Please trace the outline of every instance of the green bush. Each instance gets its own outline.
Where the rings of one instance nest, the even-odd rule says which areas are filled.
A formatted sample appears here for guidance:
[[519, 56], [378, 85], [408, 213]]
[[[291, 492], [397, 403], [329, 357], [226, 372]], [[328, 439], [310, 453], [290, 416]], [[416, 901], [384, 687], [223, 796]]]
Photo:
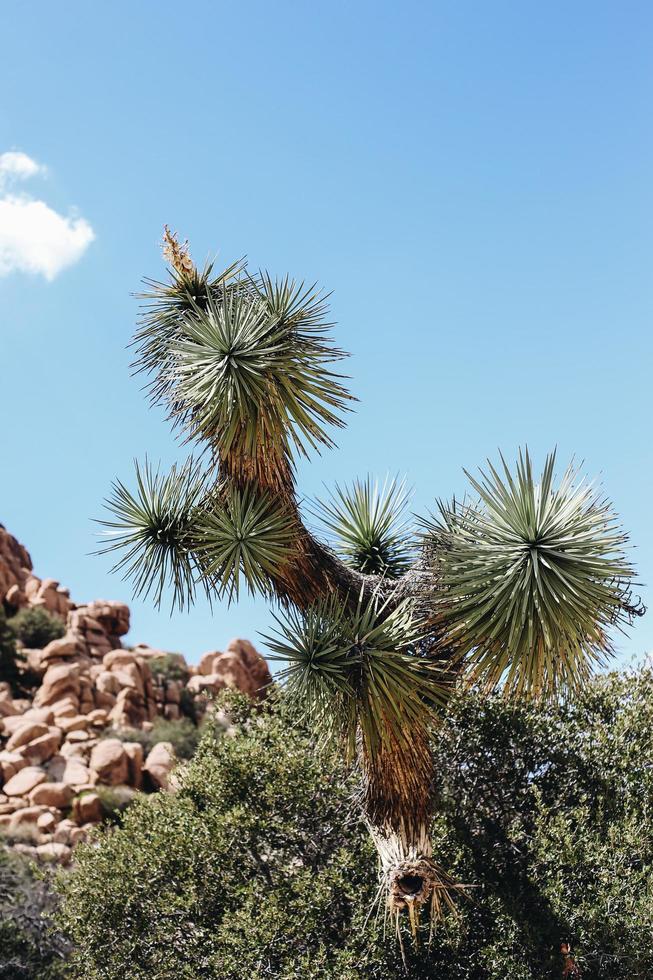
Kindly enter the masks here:
[[15, 635], [26, 648], [41, 649], [53, 640], [61, 638], [65, 633], [65, 625], [59, 617], [50, 613], [42, 607], [28, 607], [21, 610], [8, 620], [8, 624]]
[[186, 717], [172, 721], [159, 717], [154, 721], [152, 730], [147, 732], [139, 729], [124, 728], [120, 729], [107, 728], [102, 733], [102, 738], [117, 738], [125, 742], [137, 742], [142, 745], [146, 755], [157, 742], [167, 741], [172, 744], [178, 759], [183, 760], [190, 759], [194, 754], [200, 739], [200, 731], [198, 727], [190, 718]]
[[114, 786], [97, 785], [94, 789], [101, 802], [104, 820], [112, 824], [120, 824], [127, 809], [132, 805], [139, 795], [138, 791], [127, 786], [122, 785]]
[[20, 673], [18, 665], [25, 658], [17, 652], [15, 634], [8, 624], [3, 607], [0, 603], [0, 682], [9, 682], [13, 693], [18, 693], [20, 689]]
[[179, 654], [171, 653], [165, 653], [160, 656], [151, 658], [148, 662], [152, 673], [157, 681], [168, 681], [175, 680], [186, 683], [190, 675], [189, 670], [185, 667]]
[[[280, 698], [277, 706], [257, 711], [243, 701], [236, 701], [235, 733], [226, 738], [207, 725], [198, 751], [184, 773], [179, 792], [142, 798], [125, 814], [123, 827], [104, 836], [101, 846], [80, 846], [74, 871], [59, 881], [64, 902], [59, 921], [77, 946], [72, 969], [75, 980], [169, 980], [274, 978], [320, 980], [387, 980], [404, 970], [393, 926], [374, 903], [377, 885], [372, 847], [356, 812], [354, 779], [334, 757], [318, 751], [311, 736]], [[561, 974], [560, 941], [570, 939], [588, 979], [608, 980], [653, 976], [653, 845], [650, 809], [653, 790], [653, 676], [647, 670], [598, 680], [579, 701], [558, 709], [514, 707], [502, 701], [469, 696], [453, 707], [435, 747], [439, 814], [433, 828], [436, 853], [459, 880], [475, 887], [436, 931], [430, 947], [425, 937], [416, 948], [403, 934], [408, 973], [418, 980], [544, 980]]]
[[48, 877], [37, 877], [30, 862], [18, 854], [12, 853], [0, 844], [0, 980], [63, 980], [70, 976], [65, 963], [70, 946], [62, 935], [56, 932], [51, 921], [52, 912], [56, 902], [55, 895], [48, 885]]

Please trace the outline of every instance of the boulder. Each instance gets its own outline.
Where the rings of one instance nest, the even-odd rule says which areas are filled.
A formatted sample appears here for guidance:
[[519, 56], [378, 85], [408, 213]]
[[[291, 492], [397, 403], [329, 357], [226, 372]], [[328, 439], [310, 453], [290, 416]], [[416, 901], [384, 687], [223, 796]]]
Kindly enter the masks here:
[[187, 683], [186, 688], [189, 692], [195, 696], [203, 692], [216, 693], [221, 690], [226, 686], [225, 680], [219, 674], [202, 675], [198, 674], [192, 676]]
[[142, 774], [144, 757], [143, 748], [139, 743], [131, 742], [124, 742], [124, 749], [128, 759], [128, 784], [136, 789], [140, 789], [142, 785]]
[[153, 783], [158, 787], [165, 789], [168, 787], [170, 772], [175, 763], [174, 750], [171, 742], [160, 742], [155, 744], [149, 753], [143, 767], [143, 771], [147, 772]]
[[36, 846], [36, 854], [38, 858], [42, 860], [51, 861], [62, 864], [67, 864], [71, 858], [71, 848], [65, 844], [54, 841]]
[[103, 817], [103, 810], [100, 798], [96, 793], [88, 792], [74, 798], [72, 809], [72, 815], [75, 822], [79, 825], [87, 823], [96, 823], [101, 821]]
[[17, 773], [28, 765], [27, 760], [20, 754], [3, 751], [0, 754], [0, 783], [5, 783]]
[[75, 731], [86, 731], [88, 728], [90, 723], [88, 717], [80, 714], [68, 717], [58, 718], [58, 725], [65, 734]]
[[16, 811], [12, 814], [9, 826], [11, 830], [21, 825], [28, 824], [32, 824], [36, 825], [38, 820], [44, 812], [48, 812], [47, 808], [37, 805], [32, 805]]
[[52, 757], [57, 751], [61, 744], [61, 734], [56, 729], [35, 739], [20, 748], [20, 752], [28, 761], [32, 765], [43, 763]]
[[77, 696], [67, 696], [55, 702], [52, 706], [52, 710], [56, 720], [57, 724], [61, 719], [75, 717], [79, 714], [79, 700]]
[[49, 731], [48, 726], [39, 722], [29, 721], [18, 726], [6, 743], [6, 751], [12, 751], [28, 743], [41, 736], [48, 734]]
[[66, 758], [62, 756], [58, 756], [48, 765], [48, 777], [67, 786], [74, 788], [89, 784], [91, 780], [90, 771], [83, 761], [77, 757]]
[[117, 677], [110, 671], [104, 670], [95, 678], [95, 687], [98, 692], [109, 694], [114, 696], [118, 694], [121, 689], [120, 683]]
[[77, 828], [77, 824], [71, 819], [65, 818], [58, 823], [53, 833], [53, 840], [59, 843], [70, 843], [72, 829], [73, 830]]
[[204, 653], [200, 659], [197, 670], [200, 675], [209, 675], [213, 673], [213, 661], [216, 656], [219, 656], [221, 651], [209, 651]]
[[44, 676], [41, 685], [34, 699], [34, 706], [40, 707], [53, 705], [67, 695], [78, 696], [80, 688], [79, 673], [79, 665], [71, 663], [56, 665], [49, 667]]
[[73, 791], [70, 786], [62, 782], [40, 782], [29, 794], [30, 803], [34, 805], [40, 805], [62, 809], [66, 809], [70, 804], [73, 797]]
[[7, 797], [22, 796], [26, 796], [37, 786], [41, 783], [45, 782], [47, 778], [46, 774], [42, 769], [31, 766], [27, 766], [19, 771], [6, 782], [3, 788], [3, 792]]
[[80, 653], [84, 652], [76, 636], [72, 632], [68, 632], [62, 637], [54, 640], [47, 644], [42, 651], [40, 661], [42, 665], [54, 660], [71, 658]]
[[33, 566], [29, 552], [0, 524], [0, 601], [4, 598], [11, 587], [17, 585], [21, 590]]
[[117, 739], [105, 739], [98, 742], [92, 750], [90, 761], [91, 778], [93, 782], [109, 785], [115, 785], [126, 782], [128, 778], [129, 766], [128, 757], [122, 742]]
[[22, 717], [27, 721], [31, 721], [40, 722], [49, 726], [53, 724], [54, 720], [54, 712], [51, 707], [37, 708], [32, 707], [25, 712]]
[[119, 648], [109, 652], [104, 656], [102, 661], [104, 669], [110, 671], [116, 667], [129, 666], [137, 666], [138, 661], [136, 656], [133, 652]]
[[40, 831], [45, 834], [52, 834], [57, 826], [55, 815], [48, 811], [40, 815], [37, 820], [37, 826]]
[[[265, 693], [265, 689], [272, 683], [272, 677], [266, 660], [256, 649], [250, 641], [236, 637], [228, 643], [225, 653], [235, 653], [244, 665], [250, 676], [250, 689], [242, 692], [262, 697]], [[214, 671], [219, 672], [216, 666]]]

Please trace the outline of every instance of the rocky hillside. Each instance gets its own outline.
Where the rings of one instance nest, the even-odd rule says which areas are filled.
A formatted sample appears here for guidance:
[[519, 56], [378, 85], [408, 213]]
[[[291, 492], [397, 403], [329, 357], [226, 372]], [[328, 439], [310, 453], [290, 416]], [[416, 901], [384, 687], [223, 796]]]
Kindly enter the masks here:
[[153, 791], [167, 787], [169, 771], [175, 762], [172, 741], [155, 739], [158, 731], [191, 730], [203, 719], [216, 692], [229, 686], [258, 699], [272, 680], [265, 660], [247, 640], [233, 639], [224, 650], [205, 653], [197, 667], [187, 664], [182, 654], [168, 654], [143, 644], [125, 648], [121, 641], [130, 629], [130, 609], [121, 602], [98, 600], [78, 606], [56, 580], [36, 577], [27, 550], [0, 525], [0, 599], [9, 618], [25, 609], [45, 609], [62, 635], [40, 647], [18, 646], [23, 658], [20, 697], [7, 682], [0, 682], [0, 831], [13, 846], [38, 858], [68, 862], [75, 842], [84, 838], [89, 828], [131, 799], [137, 791]]

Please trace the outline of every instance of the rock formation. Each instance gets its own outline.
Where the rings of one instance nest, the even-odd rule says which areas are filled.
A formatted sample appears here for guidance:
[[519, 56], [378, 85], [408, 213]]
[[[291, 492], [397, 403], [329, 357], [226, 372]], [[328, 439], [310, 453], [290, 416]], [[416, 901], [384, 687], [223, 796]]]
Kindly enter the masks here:
[[110, 787], [128, 794], [143, 789], [150, 791], [168, 788], [170, 771], [176, 762], [171, 742], [156, 742], [145, 755], [135, 733], [152, 731], [158, 717], [174, 722], [187, 715], [201, 721], [217, 691], [232, 687], [254, 698], [262, 698], [272, 679], [266, 661], [247, 640], [233, 639], [224, 650], [205, 653], [198, 666], [189, 665], [181, 654], [168, 654], [143, 644], [125, 649], [121, 641], [130, 628], [130, 610], [124, 603], [101, 600], [77, 606], [56, 580], [36, 577], [27, 550], [0, 525], [0, 599], [9, 615], [24, 607], [41, 606], [65, 623], [66, 633], [40, 649], [22, 650], [30, 677], [36, 682], [25, 697], [13, 697], [9, 684], [0, 682], [0, 830], [16, 848], [42, 860], [69, 862], [73, 847], [103, 816], [102, 787]]

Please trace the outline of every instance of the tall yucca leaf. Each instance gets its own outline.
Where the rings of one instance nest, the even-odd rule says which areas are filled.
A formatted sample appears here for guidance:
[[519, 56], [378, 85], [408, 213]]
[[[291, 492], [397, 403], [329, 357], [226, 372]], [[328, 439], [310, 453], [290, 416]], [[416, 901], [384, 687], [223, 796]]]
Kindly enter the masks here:
[[205, 492], [206, 482], [197, 463], [190, 459], [181, 466], [174, 465], [168, 474], [162, 474], [147, 461], [142, 468], [136, 462], [136, 491], [132, 492], [119, 480], [112, 485], [112, 494], [105, 502], [115, 519], [99, 521], [106, 528], [110, 540], [98, 553], [122, 552], [122, 556], [113, 567], [111, 571], [123, 571], [124, 577], [133, 580], [134, 595], [141, 597], [153, 594], [156, 605], [160, 605], [164, 591], [170, 587], [173, 593], [172, 606], [182, 608], [193, 601], [198, 567], [197, 559], [193, 546], [193, 517]]
[[329, 501], [317, 501], [312, 511], [332, 535], [334, 548], [349, 565], [366, 574], [378, 574], [397, 579], [409, 568], [414, 556], [414, 541], [405, 513], [410, 494], [403, 481], [386, 480], [381, 488], [369, 476], [364, 480], [357, 480], [349, 487], [336, 486]]
[[292, 517], [282, 504], [267, 494], [258, 496], [252, 487], [242, 490], [232, 489], [225, 498], [197, 514], [193, 534], [203, 574], [217, 589], [220, 594], [226, 594], [229, 598], [238, 597], [242, 576], [250, 592], [258, 591], [267, 596], [271, 591], [271, 576], [278, 573], [291, 553], [293, 537], [296, 531]]
[[168, 399], [173, 413], [180, 413], [192, 434], [206, 437], [224, 453], [232, 451], [236, 440], [245, 440], [239, 447], [252, 456], [267, 441], [278, 449], [293, 444], [302, 451], [320, 444], [332, 445], [325, 427], [343, 425], [339, 414], [350, 397], [337, 376], [326, 367], [335, 355], [307, 335], [303, 338], [296, 324], [282, 319], [259, 294], [246, 290], [229, 289], [217, 301], [210, 295], [205, 309], [198, 308], [185, 319], [181, 335], [171, 346], [172, 355], [166, 380], [169, 384]]
[[147, 291], [137, 295], [144, 303], [138, 329], [132, 342], [137, 354], [134, 364], [137, 372], [143, 372], [151, 376], [149, 387], [153, 402], [167, 401], [175, 380], [171, 368], [174, 358], [172, 345], [182, 337], [185, 318], [198, 308], [205, 309], [211, 296], [217, 302], [230, 289], [237, 289], [245, 266], [244, 260], [240, 260], [217, 274], [213, 274], [213, 264], [209, 263], [201, 270], [181, 273], [173, 268], [169, 270], [170, 282], [162, 282], [146, 278]]
[[287, 682], [287, 692], [302, 708], [309, 722], [326, 738], [338, 738], [355, 745], [357, 718], [355, 688], [355, 653], [348, 635], [342, 609], [334, 598], [319, 603], [303, 612], [291, 606], [281, 615], [272, 613], [277, 625], [274, 635], [263, 637], [272, 653], [270, 659], [288, 664], [279, 676]]
[[289, 695], [302, 705], [308, 717], [326, 736], [339, 735], [345, 740], [350, 757], [354, 755], [357, 733], [361, 735], [368, 753], [374, 755], [384, 740], [410, 740], [412, 728], [433, 721], [450, 693], [442, 665], [420, 651], [421, 626], [415, 620], [409, 599], [392, 608], [374, 597], [366, 601], [361, 598], [355, 610], [350, 612], [330, 601], [320, 603], [303, 614], [293, 610], [276, 620], [279, 626], [275, 636], [264, 637], [275, 659], [289, 663], [281, 675], [287, 682]]
[[425, 521], [427, 553], [432, 555], [444, 591], [438, 615], [445, 643], [468, 657], [472, 674], [491, 686], [502, 683], [507, 690], [521, 694], [554, 695], [579, 686], [612, 650], [608, 630], [628, 620], [628, 581], [634, 573], [623, 551], [627, 540], [609, 503], [593, 486], [579, 480], [576, 468], [569, 466], [558, 487], [554, 487], [555, 454], [548, 455], [539, 483], [534, 479], [529, 451], [520, 454], [514, 477], [502, 459], [503, 476], [490, 464], [488, 473], [469, 480], [480, 498], [479, 505], [441, 506], [441, 520]]

